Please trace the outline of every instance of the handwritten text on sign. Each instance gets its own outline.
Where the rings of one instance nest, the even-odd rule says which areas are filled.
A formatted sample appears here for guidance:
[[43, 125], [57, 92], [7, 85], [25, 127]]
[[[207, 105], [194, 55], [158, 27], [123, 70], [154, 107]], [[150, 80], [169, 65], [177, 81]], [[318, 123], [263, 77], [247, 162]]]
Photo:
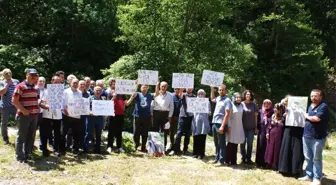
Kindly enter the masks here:
[[188, 98], [186, 99], [187, 103], [187, 112], [196, 113], [209, 113], [209, 99], [207, 98]]
[[129, 94], [129, 95], [134, 93], [136, 92], [135, 87], [136, 89], [136, 81], [134, 80], [125, 80], [117, 79], [116, 82], [115, 86], [115, 90], [117, 94]]
[[115, 116], [114, 106], [114, 102], [112, 101], [96, 100], [92, 100], [92, 111], [93, 115], [98, 116]]
[[194, 74], [186, 73], [173, 73], [172, 86], [174, 88], [193, 88], [194, 86]]
[[64, 109], [63, 103], [64, 99], [64, 85], [62, 84], [47, 84], [47, 101], [50, 108], [50, 110]]
[[73, 98], [68, 100], [68, 111], [71, 116], [88, 115], [89, 115], [90, 111], [90, 104], [89, 99], [85, 98]]
[[158, 71], [146, 70], [138, 70], [138, 84], [157, 85], [156, 84], [158, 81]]
[[223, 83], [224, 77], [224, 73], [217, 72], [208, 70], [203, 70], [202, 78], [201, 83], [201, 84], [211, 86], [217, 87], [221, 85]]

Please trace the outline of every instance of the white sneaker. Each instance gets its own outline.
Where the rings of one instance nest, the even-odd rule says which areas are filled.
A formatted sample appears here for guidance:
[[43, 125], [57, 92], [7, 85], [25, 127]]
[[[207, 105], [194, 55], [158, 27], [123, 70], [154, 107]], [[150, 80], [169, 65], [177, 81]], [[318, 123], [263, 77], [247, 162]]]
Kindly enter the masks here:
[[121, 153], [125, 153], [125, 151], [121, 148], [119, 148], [119, 152]]
[[299, 178], [297, 179], [300, 181], [308, 181], [312, 182], [313, 180], [313, 179], [306, 175], [306, 176]]
[[321, 181], [319, 179], [315, 179], [314, 177], [312, 184], [311, 182], [311, 185], [321, 185]]
[[110, 147], [108, 147], [107, 150], [107, 152], [111, 153], [112, 152], [112, 148]]

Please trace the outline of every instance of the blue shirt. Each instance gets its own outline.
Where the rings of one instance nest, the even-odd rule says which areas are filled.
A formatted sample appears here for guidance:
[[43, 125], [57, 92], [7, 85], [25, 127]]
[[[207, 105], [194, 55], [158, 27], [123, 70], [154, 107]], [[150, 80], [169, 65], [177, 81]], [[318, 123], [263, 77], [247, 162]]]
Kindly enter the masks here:
[[174, 116], [178, 117], [180, 113], [180, 110], [182, 103], [181, 99], [174, 93], [172, 93], [174, 104], [174, 109], [173, 116]]
[[213, 116], [212, 123], [222, 124], [223, 121], [226, 113], [225, 114], [225, 110], [232, 110], [232, 104], [230, 99], [226, 96], [222, 97], [217, 97], [216, 100], [216, 105]]
[[[20, 82], [18, 80], [14, 79], [12, 79], [13, 83], [9, 86], [5, 94], [4, 95], [3, 94], [1, 98], [2, 100], [3, 108], [14, 106], [12, 104], [12, 97], [14, 93], [14, 91], [16, 87]], [[0, 88], [3, 88], [7, 86], [7, 80], [2, 80], [4, 81], [0, 82]]]
[[144, 96], [141, 92], [137, 92], [137, 95], [135, 99], [135, 108], [133, 112], [133, 116], [138, 117], [149, 117], [151, 114], [151, 103], [153, 99], [153, 95], [150, 93], [148, 93]]
[[321, 119], [320, 122], [312, 122], [306, 119], [306, 121], [304, 129], [304, 134], [303, 132], [304, 137], [319, 139], [323, 139], [327, 136], [327, 132], [328, 120], [329, 119], [328, 114], [328, 108], [327, 104], [323, 103], [321, 103], [321, 104], [313, 108], [312, 106], [309, 106], [308, 111], [308, 115], [311, 116], [316, 116], [320, 118]]

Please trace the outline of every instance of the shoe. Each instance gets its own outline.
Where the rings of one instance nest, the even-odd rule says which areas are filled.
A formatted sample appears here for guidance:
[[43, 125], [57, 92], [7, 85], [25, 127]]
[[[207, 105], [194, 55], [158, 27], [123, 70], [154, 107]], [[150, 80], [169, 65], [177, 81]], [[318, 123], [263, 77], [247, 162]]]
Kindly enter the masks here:
[[195, 155], [192, 157], [197, 159], [199, 156], [197, 155]]
[[186, 150], [184, 150], [182, 154], [186, 156], [190, 156], [192, 154]]
[[199, 159], [203, 160], [205, 156], [204, 155], [200, 155], [202, 156], [199, 156]]
[[125, 153], [125, 151], [121, 148], [119, 148], [119, 153]]
[[61, 157], [61, 154], [58, 152], [54, 152], [54, 155], [57, 157]]
[[306, 175], [306, 176], [299, 178], [297, 179], [300, 181], [308, 181], [312, 182], [313, 180], [313, 179]]
[[171, 156], [175, 154], [175, 153], [172, 149], [171, 151], [167, 151], [168, 155]]
[[218, 160], [215, 160], [210, 163], [214, 164], [217, 164], [218, 162]]
[[241, 164], [247, 164], [246, 160], [244, 159], [243, 158]]
[[107, 150], [107, 152], [112, 153], [112, 147], [108, 147]]
[[78, 149], [74, 149], [76, 150], [73, 150], [73, 154], [79, 154], [79, 150]]
[[49, 157], [50, 155], [51, 154], [47, 151], [43, 151], [42, 153], [43, 157]]
[[144, 153], [148, 153], [148, 150], [146, 149], [141, 149], [141, 152]]
[[4, 145], [9, 145], [10, 144], [9, 140], [5, 140], [4, 143]]
[[313, 185], [321, 185], [321, 181], [318, 179], [314, 178], [312, 183], [310, 184]]
[[248, 159], [246, 163], [250, 165], [251, 164], [253, 164], [253, 161], [249, 160]]

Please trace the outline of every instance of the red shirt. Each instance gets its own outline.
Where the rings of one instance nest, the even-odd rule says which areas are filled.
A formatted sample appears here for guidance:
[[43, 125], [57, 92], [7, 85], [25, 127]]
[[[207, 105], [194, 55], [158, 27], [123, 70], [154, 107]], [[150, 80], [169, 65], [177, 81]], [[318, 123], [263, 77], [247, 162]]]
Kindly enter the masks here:
[[[37, 116], [37, 115], [40, 111], [38, 104], [39, 95], [38, 94], [38, 90], [34, 87], [36, 86], [27, 84], [26, 80], [17, 85], [17, 86], [14, 91], [13, 97], [15, 97], [15, 98], [19, 97], [19, 102], [24, 108], [28, 110], [30, 114], [29, 116]], [[17, 115], [23, 115], [23, 114], [18, 108], [17, 113]]]
[[124, 102], [126, 99], [126, 97], [122, 95], [117, 95], [115, 100], [114, 101], [115, 111], [115, 115], [124, 115], [125, 113], [125, 102]]

